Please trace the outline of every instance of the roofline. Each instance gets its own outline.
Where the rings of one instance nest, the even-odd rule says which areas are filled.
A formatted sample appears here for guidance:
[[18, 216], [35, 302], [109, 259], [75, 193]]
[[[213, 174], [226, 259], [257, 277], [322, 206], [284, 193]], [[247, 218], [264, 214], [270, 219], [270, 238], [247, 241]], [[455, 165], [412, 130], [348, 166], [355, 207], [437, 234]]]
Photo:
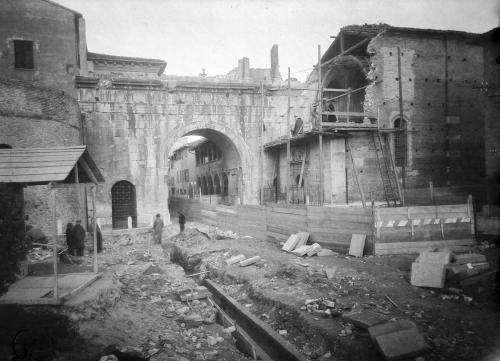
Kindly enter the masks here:
[[71, 12], [78, 16], [83, 17], [82, 14], [74, 10], [60, 4], [54, 1], [48, 0], [41, 0], [43, 1], [50, 4]]
[[166, 66], [166, 61], [159, 59], [148, 58], [132, 57], [123, 56], [107, 54], [97, 53], [91, 52], [87, 52], [87, 60], [102, 60], [107, 61], [128, 62], [147, 63], [161, 65], [165, 64]]

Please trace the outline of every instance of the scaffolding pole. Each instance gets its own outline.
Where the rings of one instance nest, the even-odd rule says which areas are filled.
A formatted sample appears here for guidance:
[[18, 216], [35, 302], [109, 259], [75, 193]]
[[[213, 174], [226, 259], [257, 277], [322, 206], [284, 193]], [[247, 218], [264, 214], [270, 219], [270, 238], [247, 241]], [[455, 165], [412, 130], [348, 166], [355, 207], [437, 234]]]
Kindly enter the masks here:
[[95, 203], [96, 197], [96, 190], [97, 184], [95, 184], [92, 188], [92, 197], [93, 219], [93, 233], [94, 255], [94, 261], [93, 259], [94, 273], [96, 274], [98, 273], [97, 250], [97, 230], [96, 211], [96, 207]]
[[57, 256], [58, 258], [57, 243], [57, 230], [56, 207], [56, 193], [55, 184], [52, 184], [51, 191], [52, 195], [53, 207], [52, 211], [53, 233], [53, 261], [54, 281], [53, 298], [58, 301], [58, 263]]
[[264, 87], [262, 82], [261, 84], [261, 112], [260, 135], [260, 204], [263, 205], [264, 203], [264, 164], [263, 166], [264, 158], [264, 144], [263, 139], [264, 133], [263, 135], [264, 121]]
[[[403, 103], [402, 82], [401, 59], [401, 52], [400, 47], [397, 47], [398, 63], [398, 72], [399, 94], [399, 109], [400, 123], [400, 127], [403, 127], [403, 137], [407, 140], [407, 131], [406, 133], [407, 126], [404, 122], [403, 111]], [[404, 198], [404, 193], [406, 186], [406, 169], [407, 153], [407, 149], [404, 149], [403, 159], [402, 166], [402, 180], [403, 196]], [[406, 141], [404, 143], [406, 148], [407, 146]]]
[[319, 205], [323, 207], [323, 202], [324, 192], [323, 190], [324, 186], [323, 171], [324, 167], [323, 152], [322, 122], [322, 106], [323, 98], [321, 68], [322, 68], [321, 63], [321, 47], [322, 46], [318, 45], [318, 90], [319, 100], [318, 104], [319, 116], [318, 128], [319, 132], [318, 138], [319, 144], [319, 179], [320, 183], [319, 196]]
[[286, 162], [287, 166], [286, 183], [286, 204], [290, 203], [290, 181], [291, 173], [290, 169], [291, 153], [290, 138], [291, 134], [290, 123], [290, 104], [291, 90], [290, 71], [290, 67], [288, 67], [288, 94], [287, 117], [287, 130], [286, 157], [287, 161]]

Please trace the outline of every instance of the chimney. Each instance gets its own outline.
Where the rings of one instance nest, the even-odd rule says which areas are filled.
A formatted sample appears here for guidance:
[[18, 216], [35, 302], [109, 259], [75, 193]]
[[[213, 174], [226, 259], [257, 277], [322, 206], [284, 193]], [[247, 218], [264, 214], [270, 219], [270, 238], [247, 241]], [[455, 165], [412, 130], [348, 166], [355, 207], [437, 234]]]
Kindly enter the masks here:
[[271, 82], [274, 83], [277, 81], [281, 80], [281, 78], [279, 68], [278, 48], [278, 44], [274, 44], [271, 49], [271, 67], [270, 72]]
[[249, 58], [245, 57], [239, 60], [238, 59], [239, 79], [241, 81], [249, 81], [250, 79], [250, 73]]

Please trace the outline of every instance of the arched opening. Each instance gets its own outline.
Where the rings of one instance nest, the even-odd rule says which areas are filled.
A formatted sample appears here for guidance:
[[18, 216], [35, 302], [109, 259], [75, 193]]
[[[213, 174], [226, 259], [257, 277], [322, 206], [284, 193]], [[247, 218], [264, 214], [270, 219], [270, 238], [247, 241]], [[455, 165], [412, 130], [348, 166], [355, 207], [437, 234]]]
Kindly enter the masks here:
[[[169, 149], [170, 168], [182, 173], [184, 169], [189, 169], [190, 180], [195, 181], [198, 187], [203, 195], [214, 194], [224, 195], [223, 199], [216, 199], [227, 204], [235, 204], [242, 196], [245, 175], [249, 178], [250, 153], [244, 140], [231, 129], [221, 128], [217, 123], [210, 124], [211, 128], [197, 129], [194, 124], [180, 128], [173, 133], [181, 135], [174, 144], [165, 146]], [[179, 157], [181, 147], [185, 149], [183, 157]], [[171, 173], [170, 178], [175, 180], [175, 174]]]
[[407, 166], [408, 152], [407, 142], [408, 143], [406, 128], [407, 124], [405, 119], [397, 118], [394, 122], [394, 127], [396, 130], [394, 133], [394, 162], [396, 167], [402, 167]]
[[0, 144], [0, 149], [12, 149], [12, 147], [10, 145], [6, 144]]
[[137, 214], [136, 193], [135, 186], [131, 183], [127, 181], [120, 181], [115, 183], [111, 189], [112, 207], [112, 225], [114, 229], [128, 228], [128, 217], [132, 217], [132, 227], [137, 228]]
[[208, 194], [214, 194], [214, 190], [212, 178], [209, 174], [207, 177], [208, 187]]
[[220, 178], [219, 177], [217, 173], [214, 177], [214, 188], [215, 194], [219, 194], [218, 195], [222, 193], [221, 190]]
[[223, 188], [222, 193], [224, 197], [228, 196], [228, 188], [229, 184], [228, 177], [226, 173], [224, 173], [222, 174], [223, 182]]
[[[361, 88], [369, 84], [366, 75], [360, 62], [355, 56], [344, 56], [335, 62], [324, 78], [324, 82], [325, 88], [332, 89], [349, 89], [353, 90]], [[355, 113], [363, 113], [365, 93], [364, 91], [358, 91], [350, 93], [346, 92], [326, 91], [322, 94], [324, 99], [323, 109], [330, 112]], [[349, 119], [349, 122], [362, 122], [364, 117], [359, 115], [350, 114], [349, 117], [345, 114], [340, 115], [324, 115], [323, 121], [334, 122], [345, 122]]]
[[207, 180], [205, 176], [203, 176], [202, 179], [202, 195], [207, 195], [208, 193], [208, 189]]

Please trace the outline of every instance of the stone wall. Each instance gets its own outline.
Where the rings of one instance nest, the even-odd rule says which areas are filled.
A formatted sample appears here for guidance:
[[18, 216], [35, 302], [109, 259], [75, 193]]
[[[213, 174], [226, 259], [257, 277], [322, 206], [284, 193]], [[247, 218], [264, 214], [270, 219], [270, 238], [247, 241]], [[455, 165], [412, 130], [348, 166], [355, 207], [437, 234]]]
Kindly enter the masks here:
[[[85, 67], [86, 57], [85, 24], [80, 14], [53, 3], [39, 0], [5, 0], [0, 2], [0, 77], [29, 81], [35, 84], [62, 90], [69, 93], [73, 93], [75, 75], [79, 74], [81, 67]], [[34, 42], [34, 69], [16, 69], [14, 65], [14, 40], [28, 40]]]
[[[401, 49], [401, 71], [403, 95], [403, 114], [408, 125], [408, 163], [405, 180], [408, 188], [426, 187], [431, 180], [435, 186], [463, 186], [481, 183], [485, 174], [484, 157], [484, 95], [475, 88], [483, 79], [484, 60], [482, 47], [469, 42], [464, 38], [457, 37], [446, 40], [440, 37], [397, 36], [393, 34], [385, 34], [375, 37], [369, 44], [368, 51], [371, 55], [372, 71], [367, 75], [371, 81], [379, 80], [383, 82], [366, 88], [365, 111], [372, 117], [380, 116], [381, 127], [393, 128], [395, 119], [399, 118], [399, 89], [397, 55], [397, 46]], [[362, 173], [360, 179], [366, 195], [371, 191], [376, 199], [384, 196], [371, 136], [361, 133], [351, 138], [354, 159], [358, 161]], [[348, 189], [357, 189], [351, 168]], [[349, 192], [349, 200], [359, 199], [359, 192]], [[394, 145], [393, 136], [389, 134], [389, 142]]]
[[[238, 157], [242, 174], [240, 189], [242, 201], [246, 203], [256, 203], [258, 199], [258, 164], [259, 150], [258, 125], [261, 117], [260, 96], [251, 86], [247, 89], [221, 88], [215, 85], [201, 88], [169, 88], [167, 84], [159, 88], [137, 88], [121, 89], [117, 87], [101, 88], [79, 88], [79, 100], [81, 109], [85, 117], [86, 142], [89, 146], [91, 154], [106, 179], [106, 184], [98, 190], [98, 216], [109, 223], [112, 215], [110, 190], [113, 184], [121, 180], [127, 180], [136, 186], [137, 196], [137, 210], [139, 223], [148, 223], [152, 214], [168, 212], [167, 160], [175, 141], [187, 134], [203, 136], [215, 142], [230, 157]], [[265, 116], [270, 118], [271, 110], [267, 106]]]
[[[0, 79], [0, 144], [5, 144], [15, 148], [28, 148], [65, 146], [78, 145], [82, 144], [81, 140], [79, 107], [75, 99], [59, 91], [39, 87], [19, 81]], [[39, 185], [24, 188], [25, 212], [29, 217], [29, 223], [38, 226], [48, 235], [53, 233], [52, 210], [52, 203], [49, 186]], [[85, 208], [83, 202], [83, 191], [73, 188], [57, 189], [57, 217], [64, 223], [78, 219], [85, 220]]]

